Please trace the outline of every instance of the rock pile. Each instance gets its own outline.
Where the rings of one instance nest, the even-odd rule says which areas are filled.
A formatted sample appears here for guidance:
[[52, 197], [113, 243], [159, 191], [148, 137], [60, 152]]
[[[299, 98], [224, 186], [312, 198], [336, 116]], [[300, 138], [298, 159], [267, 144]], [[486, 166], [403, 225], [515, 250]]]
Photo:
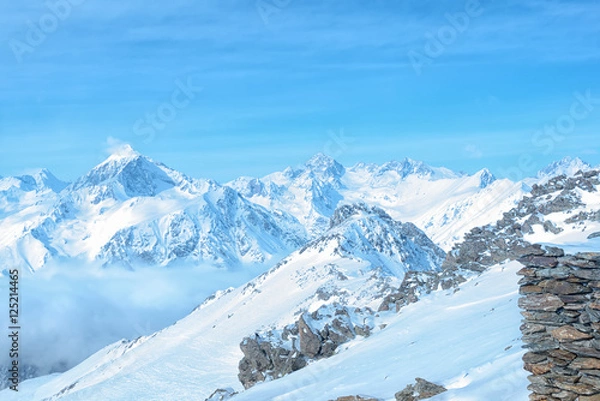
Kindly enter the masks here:
[[443, 393], [448, 390], [442, 386], [432, 383], [420, 378], [416, 378], [416, 384], [407, 386], [405, 389], [395, 394], [395, 399], [398, 401], [415, 401], [424, 400], [435, 396]]
[[523, 310], [524, 322], [521, 328], [525, 345], [528, 351], [523, 358], [526, 370], [531, 372], [529, 389], [532, 393], [530, 401], [600, 401], [600, 253], [579, 253], [575, 255], [567, 255], [559, 248], [548, 248], [541, 254], [526, 255], [518, 260], [526, 266], [518, 273], [524, 277], [520, 281], [520, 292], [522, 296], [518, 304]]

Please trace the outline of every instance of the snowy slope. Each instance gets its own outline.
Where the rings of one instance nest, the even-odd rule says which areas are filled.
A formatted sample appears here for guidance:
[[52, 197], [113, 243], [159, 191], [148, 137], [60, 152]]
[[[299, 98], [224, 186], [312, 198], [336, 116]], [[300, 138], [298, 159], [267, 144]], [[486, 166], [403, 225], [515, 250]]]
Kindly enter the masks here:
[[[517, 262], [502, 266], [498, 266], [462, 285], [460, 291], [439, 291], [406, 308], [399, 314], [386, 314], [382, 320], [389, 326], [375, 330], [369, 338], [358, 338], [333, 357], [313, 363], [304, 369], [278, 380], [258, 385], [237, 396], [233, 400], [303, 400], [326, 401], [340, 396], [362, 394], [379, 397], [383, 400], [394, 400], [394, 394], [420, 376], [446, 386], [450, 390], [434, 400], [525, 400], [527, 396], [527, 373], [522, 369], [519, 326], [521, 318], [517, 305], [518, 291], [516, 271], [522, 267]], [[240, 289], [224, 294], [176, 324], [152, 336], [129, 343], [118, 343], [107, 347], [67, 373], [50, 378], [23, 383], [20, 395], [6, 392], [0, 394], [6, 400], [40, 400], [50, 396], [52, 400], [151, 400], [172, 401], [202, 400], [219, 387], [231, 387], [242, 392], [236, 376], [236, 368], [241, 354], [237, 345], [240, 334], [251, 331], [260, 323], [285, 316], [302, 296], [315, 290], [320, 283], [310, 283], [283, 294], [264, 287], [290, 286], [289, 266], [262, 278], [261, 292]], [[357, 272], [350, 264], [341, 264], [341, 268], [348, 272]], [[257, 302], [264, 302], [261, 308], [256, 308]]]
[[[352, 309], [361, 308], [376, 310], [384, 297], [401, 284], [404, 274], [408, 269], [434, 271], [439, 269], [445, 254], [413, 226], [395, 222], [381, 211], [359, 205], [351, 210], [347, 208], [337, 213], [336, 224], [323, 236], [285, 259], [269, 272], [239, 288], [222, 292], [175, 325], [153, 335], [130, 343], [125, 342], [112, 345], [94, 355], [80, 365], [46, 383], [25, 399], [36, 400], [61, 395], [50, 399], [81, 400], [182, 400], [203, 399], [221, 386], [241, 388], [238, 378], [238, 364], [242, 357], [239, 345], [243, 338], [258, 331], [281, 328], [293, 322], [304, 312], [313, 312], [326, 305], [342, 304]], [[378, 326], [374, 320], [370, 325], [370, 330], [377, 330]], [[330, 295], [326, 300], [321, 295], [325, 291]]]
[[462, 285], [460, 292], [439, 291], [404, 309], [390, 320], [388, 327], [366, 339], [359, 339], [347, 345], [348, 349], [329, 359], [319, 361], [284, 378], [259, 385], [233, 398], [237, 401], [272, 400], [299, 401], [303, 400], [326, 401], [349, 395], [366, 395], [388, 401], [395, 401], [394, 394], [414, 382], [415, 377], [422, 377], [446, 387], [449, 391], [430, 400], [435, 401], [477, 400], [514, 401], [528, 399], [528, 373], [522, 369], [520, 332], [521, 316], [517, 307], [518, 291], [516, 272], [523, 266], [513, 262], [507, 265], [500, 265]]
[[383, 208], [395, 219], [412, 222], [425, 231], [434, 241], [447, 250], [471, 228], [492, 222], [501, 217], [502, 213], [512, 208], [525, 193], [520, 183], [513, 183], [508, 180], [497, 180], [486, 168], [471, 176], [457, 173], [444, 168], [435, 168], [411, 159], [381, 165], [360, 163], [350, 168], [345, 168], [334, 160], [324, 155], [317, 155], [306, 163], [304, 167], [297, 169], [289, 168], [282, 172], [269, 175], [261, 179], [243, 177], [228, 184], [250, 200], [273, 210], [284, 210], [302, 222], [313, 236], [320, 235], [326, 228], [336, 205], [360, 201]]

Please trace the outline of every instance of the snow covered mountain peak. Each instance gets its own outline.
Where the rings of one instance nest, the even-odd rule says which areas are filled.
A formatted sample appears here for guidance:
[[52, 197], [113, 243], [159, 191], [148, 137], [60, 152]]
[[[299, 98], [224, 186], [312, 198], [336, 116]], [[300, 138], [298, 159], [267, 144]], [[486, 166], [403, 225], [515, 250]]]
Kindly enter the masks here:
[[383, 267], [399, 277], [409, 270], [418, 271], [434, 271], [439, 269], [445, 257], [445, 252], [431, 241], [426, 235], [412, 223], [402, 223], [393, 219], [382, 209], [378, 207], [371, 207], [363, 203], [341, 205], [337, 208], [332, 217], [330, 228], [327, 232], [304, 247], [301, 253], [311, 250], [315, 252], [322, 253], [328, 249], [333, 250], [333, 254], [346, 258], [368, 261], [372, 267]]
[[154, 196], [159, 193], [180, 184], [184, 179], [183, 174], [169, 168], [162, 163], [158, 163], [134, 151], [129, 145], [125, 145], [122, 149], [114, 153], [107, 159], [95, 167], [88, 173], [75, 182], [72, 189], [76, 191], [85, 188], [99, 187], [114, 197], [123, 198], [129, 198], [143, 196]]
[[541, 170], [538, 174], [538, 178], [543, 180], [547, 180], [561, 175], [565, 175], [569, 177], [575, 175], [579, 171], [588, 171], [594, 169], [591, 165], [577, 157], [573, 158], [573, 157], [568, 156], [560, 160], [552, 163], [547, 166]]
[[390, 221], [393, 219], [382, 209], [375, 206], [371, 207], [364, 203], [360, 202], [361, 203], [342, 205], [336, 209], [330, 221], [330, 228], [336, 227], [351, 219], [355, 218], [365, 217], [370, 215], [379, 217]]
[[133, 159], [142, 155], [136, 151], [128, 144], [124, 144], [113, 150], [107, 161], [112, 160]]
[[57, 178], [47, 169], [38, 169], [29, 171], [25, 174], [19, 176], [2, 178], [0, 176], [0, 191], [5, 191], [12, 187], [13, 187], [25, 192], [50, 190], [53, 192], [57, 193], [63, 190], [68, 184], [68, 183], [62, 181]]
[[358, 163], [349, 170], [356, 173], [367, 174], [376, 180], [383, 179], [390, 179], [392, 176], [400, 180], [405, 180], [411, 177], [427, 180], [452, 179], [463, 177], [464, 174], [455, 172], [449, 169], [445, 168], [432, 167], [423, 162], [406, 157], [400, 161], [393, 161], [387, 162], [381, 165], [374, 164]]
[[476, 176], [478, 176], [480, 180], [480, 188], [486, 188], [494, 182], [496, 181], [496, 177], [486, 168], [485, 168], [476, 173]]
[[410, 175], [416, 175], [421, 177], [430, 175], [434, 174], [434, 169], [423, 162], [413, 160], [409, 158], [405, 158], [401, 161], [393, 161], [383, 164], [379, 170], [379, 175], [388, 171], [395, 171], [400, 174], [401, 178], [405, 178]]
[[306, 168], [312, 173], [323, 179], [339, 179], [345, 172], [345, 168], [339, 163], [334, 159], [322, 153], [318, 153], [305, 163]]

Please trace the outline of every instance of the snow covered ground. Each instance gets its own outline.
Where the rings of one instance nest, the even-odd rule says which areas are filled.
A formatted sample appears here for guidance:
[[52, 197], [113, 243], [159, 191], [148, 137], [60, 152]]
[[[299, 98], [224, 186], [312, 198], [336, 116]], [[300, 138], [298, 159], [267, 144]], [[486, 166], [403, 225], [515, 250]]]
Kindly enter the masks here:
[[517, 262], [497, 266], [461, 286], [456, 294], [452, 290], [435, 292], [416, 303], [405, 308], [391, 320], [389, 326], [369, 338], [355, 341], [339, 354], [329, 359], [319, 361], [302, 370], [275, 381], [258, 385], [233, 399], [237, 401], [271, 400], [276, 401], [308, 400], [325, 401], [348, 395], [366, 395], [392, 401], [395, 394], [419, 377], [445, 386], [449, 391], [431, 399], [437, 401], [518, 401], [527, 399], [527, 373], [522, 368], [522, 353], [519, 329], [521, 318], [517, 305], [518, 291], [516, 272], [523, 266]]
[[[394, 394], [419, 377], [444, 385], [450, 390], [434, 400], [527, 400], [527, 374], [522, 369], [522, 353], [519, 328], [521, 317], [517, 306], [518, 290], [516, 273], [521, 266], [515, 262], [495, 267], [481, 276], [472, 278], [455, 293], [451, 290], [435, 292], [397, 314], [390, 314], [387, 328], [376, 330], [372, 336], [347, 343], [338, 354], [329, 359], [316, 362], [304, 369], [278, 380], [261, 384], [237, 396], [234, 400], [302, 400], [325, 401], [345, 395], [365, 394], [393, 401]], [[236, 376], [238, 363], [242, 355], [238, 347], [240, 337], [254, 328], [258, 322], [276, 320], [294, 308], [299, 289], [278, 296], [259, 309], [249, 308], [249, 301], [258, 297], [273, 297], [276, 293], [245, 291], [239, 289], [222, 297], [154, 336], [131, 343], [117, 343], [106, 348], [65, 374], [23, 383], [19, 394], [7, 391], [0, 393], [2, 400], [40, 400], [57, 395], [51, 399], [70, 400], [168, 401], [204, 400], [215, 388], [230, 387], [242, 391]], [[270, 288], [282, 288], [286, 279], [276, 272], [266, 277], [265, 281], [285, 280]]]

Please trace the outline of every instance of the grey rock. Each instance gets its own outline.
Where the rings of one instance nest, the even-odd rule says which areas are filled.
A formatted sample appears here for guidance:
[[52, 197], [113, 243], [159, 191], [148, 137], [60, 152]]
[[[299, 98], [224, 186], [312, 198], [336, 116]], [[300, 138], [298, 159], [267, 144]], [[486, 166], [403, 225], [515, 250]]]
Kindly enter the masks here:
[[435, 396], [443, 393], [448, 390], [442, 386], [432, 383], [426, 380], [419, 378], [415, 378], [416, 384], [412, 385], [408, 385], [405, 389], [395, 394], [396, 401], [416, 401], [428, 399]]
[[234, 396], [238, 394], [238, 393], [233, 390], [232, 388], [227, 388], [225, 389], [218, 389], [208, 397], [205, 401], [225, 401], [229, 400]]

